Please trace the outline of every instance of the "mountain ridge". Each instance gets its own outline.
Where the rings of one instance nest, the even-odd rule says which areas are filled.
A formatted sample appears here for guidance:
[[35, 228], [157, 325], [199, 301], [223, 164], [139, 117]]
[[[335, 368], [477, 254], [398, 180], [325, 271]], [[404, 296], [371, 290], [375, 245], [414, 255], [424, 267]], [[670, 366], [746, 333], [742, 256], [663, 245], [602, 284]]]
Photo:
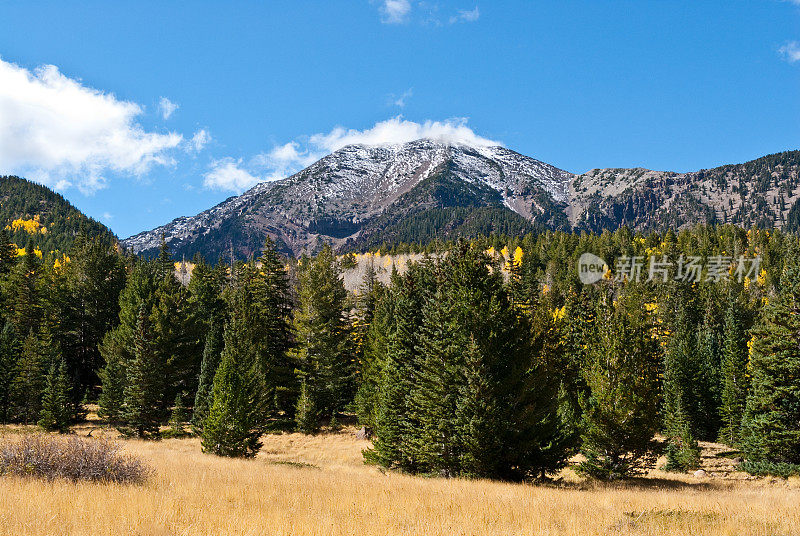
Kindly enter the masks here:
[[625, 225], [637, 230], [678, 228], [697, 223], [731, 223], [777, 227], [797, 224], [792, 218], [800, 220], [799, 189], [800, 151], [789, 151], [766, 156], [748, 162], [684, 173], [633, 168], [594, 169], [582, 174], [573, 174], [501, 146], [472, 146], [424, 139], [397, 145], [348, 145], [326, 156], [292, 176], [276, 181], [262, 183], [195, 216], [178, 218], [162, 226], [124, 239], [123, 245], [142, 255], [156, 251], [163, 235], [175, 254], [201, 253], [210, 258], [229, 255], [242, 258], [258, 252], [266, 236], [271, 236], [285, 253], [296, 255], [317, 249], [325, 241], [342, 250], [356, 250], [399, 241], [424, 241], [483, 232], [516, 233], [539, 229], [553, 229], [597, 232]]

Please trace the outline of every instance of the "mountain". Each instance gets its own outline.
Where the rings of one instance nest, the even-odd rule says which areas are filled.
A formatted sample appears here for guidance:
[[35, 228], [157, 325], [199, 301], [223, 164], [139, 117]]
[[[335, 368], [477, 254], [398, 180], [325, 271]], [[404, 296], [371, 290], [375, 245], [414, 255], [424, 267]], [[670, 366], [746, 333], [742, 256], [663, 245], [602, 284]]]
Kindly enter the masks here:
[[116, 237], [109, 229], [99, 222], [85, 215], [62, 196], [42, 185], [14, 176], [0, 176], [0, 224], [8, 230], [14, 243], [23, 248], [30, 239], [35, 247], [44, 252], [68, 250], [77, 235], [81, 233], [91, 237], [99, 237], [110, 244], [116, 242]]
[[731, 223], [743, 227], [782, 228], [790, 230], [800, 230], [800, 151], [791, 151], [766, 156], [749, 162], [686, 173], [660, 172], [643, 169], [597, 169], [576, 177], [570, 182], [570, 222], [573, 228], [599, 231], [626, 225], [638, 230], [653, 230], [684, 227], [697, 223]]
[[420, 232], [426, 237], [447, 236], [470, 229], [527, 230], [533, 225], [567, 225], [564, 209], [568, 196], [569, 173], [502, 147], [478, 147], [419, 140], [405, 144], [374, 146], [351, 145], [334, 152], [294, 175], [282, 180], [259, 184], [240, 196], [232, 197], [197, 216], [179, 218], [162, 227], [127, 238], [122, 244], [136, 252], [148, 254], [157, 250], [163, 233], [174, 254], [189, 256], [197, 251], [212, 259], [232, 253], [239, 258], [260, 251], [266, 234], [271, 235], [281, 249], [294, 255], [317, 248], [324, 240], [339, 247], [354, 248], [382, 242], [383, 237], [407, 237], [408, 221], [419, 221]]
[[578, 176], [502, 147], [474, 147], [424, 139], [404, 144], [372, 146], [352, 145], [340, 149], [285, 180], [262, 183], [195, 216], [179, 218], [163, 226], [126, 239], [122, 244], [139, 254], [154, 254], [163, 234], [174, 254], [189, 256], [198, 251], [211, 260], [223, 256], [245, 257], [258, 252], [268, 233], [284, 252], [295, 255], [318, 248], [322, 242], [329, 242], [341, 250], [355, 250], [401, 242], [425, 242], [433, 239], [493, 233], [518, 234], [540, 229], [600, 231], [626, 225], [637, 230], [679, 228], [698, 223], [735, 223], [743, 226], [800, 227], [799, 181], [800, 150], [776, 154], [745, 163], [688, 173], [661, 172], [642, 169], [596, 169]]

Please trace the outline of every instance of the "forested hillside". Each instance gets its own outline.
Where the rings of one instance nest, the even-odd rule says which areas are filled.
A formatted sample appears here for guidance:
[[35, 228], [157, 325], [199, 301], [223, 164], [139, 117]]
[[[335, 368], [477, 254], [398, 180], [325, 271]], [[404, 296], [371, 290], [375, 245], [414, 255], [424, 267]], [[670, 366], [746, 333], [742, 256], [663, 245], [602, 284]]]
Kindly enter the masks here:
[[67, 251], [79, 234], [89, 237], [97, 237], [107, 244], [115, 242], [116, 238], [110, 230], [99, 222], [86, 216], [60, 195], [46, 187], [16, 176], [0, 176], [0, 224], [10, 233], [11, 241], [23, 249], [29, 241], [40, 252]]
[[[351, 256], [337, 257], [330, 247], [298, 261], [282, 258], [269, 240], [259, 258], [214, 266], [196, 257], [189, 281], [176, 279], [175, 263], [164, 243], [157, 258], [122, 257], [99, 239], [76, 241], [65, 256], [16, 255], [7, 243], [0, 264], [4, 324], [0, 336], [0, 421], [35, 423], [51, 430], [64, 430], [83, 414], [87, 402], [99, 402], [99, 416], [125, 434], [145, 438], [197, 433], [204, 451], [226, 456], [254, 456], [266, 431], [294, 429], [308, 434], [353, 417], [374, 435], [374, 448], [364, 453], [368, 462], [413, 473], [523, 480], [547, 477], [579, 451], [584, 457], [578, 471], [595, 478], [622, 479], [652, 467], [658, 453], [666, 453], [668, 470], [687, 471], [699, 464], [698, 440], [718, 440], [744, 453], [743, 468], [756, 474], [800, 474], [800, 320], [800, 243], [794, 234], [729, 226], [702, 226], [679, 232], [636, 234], [627, 229], [601, 235], [546, 232], [508, 241], [498, 250], [495, 237], [440, 243], [435, 255], [416, 256], [381, 282], [370, 264], [356, 293], [346, 290], [341, 272], [355, 262]], [[598, 258], [591, 281], [584, 278], [584, 252]]]

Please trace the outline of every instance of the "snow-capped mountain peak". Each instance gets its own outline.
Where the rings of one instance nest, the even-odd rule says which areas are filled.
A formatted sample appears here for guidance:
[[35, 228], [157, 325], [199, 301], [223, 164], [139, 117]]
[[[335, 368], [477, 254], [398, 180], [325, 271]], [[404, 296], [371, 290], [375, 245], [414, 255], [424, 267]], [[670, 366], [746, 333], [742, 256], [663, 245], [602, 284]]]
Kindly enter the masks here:
[[[542, 204], [560, 204], [566, 202], [571, 174], [498, 145], [468, 145], [464, 143], [429, 139], [420, 139], [402, 144], [348, 145], [322, 158], [303, 170], [282, 180], [258, 184], [250, 190], [194, 217], [179, 218], [164, 226], [126, 239], [123, 244], [137, 252], [145, 252], [157, 247], [162, 233], [174, 251], [181, 251], [198, 241], [209, 242], [219, 235], [227, 236], [228, 243], [208, 248], [199, 248], [209, 254], [233, 248], [241, 254], [257, 251], [267, 232], [284, 245], [286, 250], [297, 253], [314, 246], [320, 240], [339, 242], [356, 238], [363, 227], [380, 216], [403, 199], [412, 212], [417, 208], [409, 201], [411, 192], [427, 181], [448, 180], [482, 191], [480, 203], [505, 207], [531, 221], [546, 211]], [[235, 221], [240, 222], [236, 240], [231, 235]], [[425, 206], [443, 203], [426, 199]]]

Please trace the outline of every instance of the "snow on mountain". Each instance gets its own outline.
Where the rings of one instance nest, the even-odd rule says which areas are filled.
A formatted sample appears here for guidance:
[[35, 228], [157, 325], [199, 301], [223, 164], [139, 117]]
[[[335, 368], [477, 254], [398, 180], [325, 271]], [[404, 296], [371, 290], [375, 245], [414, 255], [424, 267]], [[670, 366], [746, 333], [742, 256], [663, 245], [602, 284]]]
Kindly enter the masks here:
[[[161, 227], [126, 239], [123, 244], [137, 253], [152, 251], [159, 246], [162, 234], [174, 251], [203, 251], [210, 255], [232, 249], [239, 255], [257, 250], [267, 234], [295, 254], [313, 246], [319, 239], [336, 242], [358, 233], [359, 226], [382, 213], [402, 196], [430, 177], [445, 170], [454, 178], [470, 184], [489, 186], [498, 193], [504, 206], [531, 221], [540, 212], [542, 199], [557, 204], [567, 202], [571, 174], [542, 162], [499, 146], [470, 146], [423, 139], [407, 143], [391, 145], [350, 145], [336, 151], [294, 175], [282, 180], [259, 184], [241, 195], [230, 198], [216, 206], [193, 217], [181, 217]], [[318, 229], [320, 222], [336, 222], [336, 232], [330, 234]], [[228, 241], [211, 246], [214, 241]]]

